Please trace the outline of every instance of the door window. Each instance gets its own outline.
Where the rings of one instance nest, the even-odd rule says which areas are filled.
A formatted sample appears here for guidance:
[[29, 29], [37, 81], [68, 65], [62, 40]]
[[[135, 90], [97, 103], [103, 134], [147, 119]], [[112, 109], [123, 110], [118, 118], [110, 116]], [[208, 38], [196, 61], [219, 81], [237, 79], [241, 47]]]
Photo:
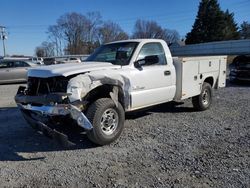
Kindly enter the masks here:
[[21, 61], [17, 61], [15, 62], [14, 63], [14, 67], [29, 67], [29, 65], [25, 62]]
[[13, 62], [6, 61], [8, 62], [0, 62], [0, 68], [9, 68], [13, 67]]
[[137, 60], [140, 60], [145, 59], [146, 56], [158, 56], [159, 60], [160, 61], [156, 64], [153, 65], [163, 65], [167, 64], [167, 63], [164, 50], [161, 44], [159, 43], [148, 43], [144, 45], [141, 49], [139, 54], [137, 58]]

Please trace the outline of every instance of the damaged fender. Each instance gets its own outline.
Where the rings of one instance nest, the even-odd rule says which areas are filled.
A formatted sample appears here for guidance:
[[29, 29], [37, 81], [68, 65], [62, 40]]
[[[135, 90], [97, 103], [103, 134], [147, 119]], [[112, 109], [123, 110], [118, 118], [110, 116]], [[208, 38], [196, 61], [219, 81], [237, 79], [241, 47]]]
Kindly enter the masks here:
[[113, 89], [111, 93], [110, 91], [110, 96], [111, 98], [114, 102], [117, 107], [118, 105], [118, 101], [119, 87], [122, 88], [124, 97], [124, 102], [125, 108], [128, 108], [130, 104], [130, 100], [129, 93], [130, 84], [129, 79], [121, 75], [108, 75], [110, 76], [104, 75], [97, 75], [89, 73], [85, 73], [87, 74], [81, 74], [76, 76], [69, 80], [67, 87], [67, 93], [68, 93], [72, 94], [68, 97], [70, 101], [71, 102], [78, 101], [82, 101], [83, 98], [92, 90], [98, 87], [99, 86], [107, 84], [108, 85], [113, 85]]

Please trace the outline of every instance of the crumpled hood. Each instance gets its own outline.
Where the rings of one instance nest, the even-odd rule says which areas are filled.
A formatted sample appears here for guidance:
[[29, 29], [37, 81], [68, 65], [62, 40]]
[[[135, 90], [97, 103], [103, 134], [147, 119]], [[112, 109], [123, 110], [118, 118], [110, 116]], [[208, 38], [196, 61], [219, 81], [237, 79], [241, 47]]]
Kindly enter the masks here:
[[84, 62], [82, 63], [78, 63], [60, 64], [56, 65], [44, 66], [36, 68], [33, 68], [29, 69], [28, 73], [28, 77], [32, 77], [47, 78], [57, 76], [62, 76], [66, 77], [71, 75], [83, 73], [93, 71], [103, 70], [112, 69], [117, 69], [122, 67], [118, 65], [112, 65], [111, 63], [103, 62]]

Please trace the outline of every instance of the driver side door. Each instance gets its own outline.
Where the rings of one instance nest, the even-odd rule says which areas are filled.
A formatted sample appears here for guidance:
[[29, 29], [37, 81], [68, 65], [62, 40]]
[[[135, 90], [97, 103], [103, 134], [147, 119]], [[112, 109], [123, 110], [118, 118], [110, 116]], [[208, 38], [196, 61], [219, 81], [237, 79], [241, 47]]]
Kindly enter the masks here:
[[175, 70], [172, 64], [168, 64], [166, 59], [165, 52], [161, 44], [155, 42], [153, 43], [146, 43], [141, 49], [137, 58], [137, 61], [143, 59], [148, 56], [158, 56], [159, 60], [157, 64], [147, 65], [142, 65], [141, 68], [136, 68], [132, 71], [131, 76], [131, 88], [132, 110], [138, 109], [149, 106], [162, 103], [169, 101], [173, 99], [175, 94], [175, 81], [173, 77], [175, 78]]

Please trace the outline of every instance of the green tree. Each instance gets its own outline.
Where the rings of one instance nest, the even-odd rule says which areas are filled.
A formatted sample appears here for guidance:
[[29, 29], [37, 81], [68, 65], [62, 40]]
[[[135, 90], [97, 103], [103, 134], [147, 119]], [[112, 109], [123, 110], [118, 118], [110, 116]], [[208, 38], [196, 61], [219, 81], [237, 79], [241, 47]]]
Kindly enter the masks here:
[[243, 22], [240, 27], [240, 32], [239, 30], [240, 34], [240, 37], [243, 39], [250, 39], [250, 23], [246, 22]]
[[186, 36], [186, 43], [189, 44], [201, 43], [205, 42], [220, 41], [224, 40], [237, 39], [239, 38], [239, 34], [237, 31], [237, 25], [234, 20], [234, 15], [227, 10], [226, 12], [222, 11], [217, 0], [201, 0], [195, 22], [194, 23], [191, 32], [189, 32]]
[[229, 12], [229, 10], [225, 10], [227, 11], [224, 14], [224, 22], [223, 24], [221, 40], [229, 40], [238, 39], [240, 38], [240, 34], [239, 34], [237, 25], [234, 20], [234, 14]]

